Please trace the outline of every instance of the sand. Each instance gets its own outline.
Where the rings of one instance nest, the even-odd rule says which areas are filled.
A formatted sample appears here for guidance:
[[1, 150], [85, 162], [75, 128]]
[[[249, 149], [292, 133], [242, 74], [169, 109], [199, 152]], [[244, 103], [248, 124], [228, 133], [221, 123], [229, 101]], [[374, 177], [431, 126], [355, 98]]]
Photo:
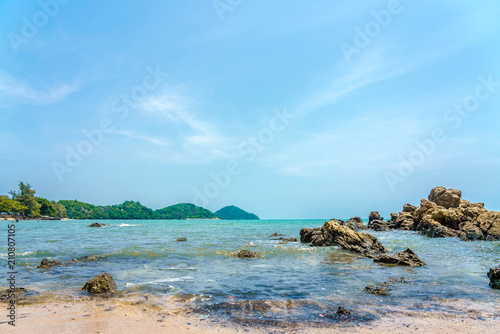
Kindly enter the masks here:
[[[260, 325], [246, 326], [240, 323], [218, 320], [204, 315], [191, 313], [188, 309], [174, 306], [156, 305], [140, 302], [126, 302], [112, 298], [108, 299], [52, 300], [24, 305], [18, 305], [16, 327], [8, 325], [5, 317], [0, 318], [0, 333], [101, 333], [105, 334], [140, 333], [263, 333], [451, 333], [498, 333], [500, 326], [500, 314], [497, 307], [484, 310], [471, 308], [467, 311], [456, 314], [445, 313], [420, 313], [389, 310], [381, 319], [367, 323], [357, 324], [335, 324], [328, 327], [318, 328], [313, 326], [290, 324], [284, 326]], [[7, 305], [2, 303], [2, 310]]]

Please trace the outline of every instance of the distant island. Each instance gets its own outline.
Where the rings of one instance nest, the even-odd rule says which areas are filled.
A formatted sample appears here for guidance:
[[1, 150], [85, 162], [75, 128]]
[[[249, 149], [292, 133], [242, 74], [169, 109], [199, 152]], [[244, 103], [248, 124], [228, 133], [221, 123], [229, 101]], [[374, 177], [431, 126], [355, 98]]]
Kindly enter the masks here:
[[11, 198], [4, 195], [0, 195], [0, 217], [8, 218], [29, 219], [58, 219], [67, 218], [72, 219], [105, 220], [109, 219], [124, 220], [136, 219], [141, 220], [150, 220], [154, 219], [165, 220], [208, 219], [228, 219], [232, 220], [249, 219], [260, 219], [255, 215], [247, 212], [235, 206], [227, 206], [214, 213], [207, 209], [190, 203], [180, 203], [156, 210], [151, 209], [143, 205], [139, 202], [131, 201], [126, 201], [121, 204], [103, 206], [90, 204], [76, 200], [70, 200], [50, 201], [44, 198], [35, 196], [35, 190], [28, 184], [19, 182], [19, 190], [10, 191]]
[[259, 220], [259, 217], [256, 215], [243, 210], [235, 206], [231, 205], [232, 206], [227, 206], [219, 210], [214, 213], [216, 217], [217, 217], [224, 220]]

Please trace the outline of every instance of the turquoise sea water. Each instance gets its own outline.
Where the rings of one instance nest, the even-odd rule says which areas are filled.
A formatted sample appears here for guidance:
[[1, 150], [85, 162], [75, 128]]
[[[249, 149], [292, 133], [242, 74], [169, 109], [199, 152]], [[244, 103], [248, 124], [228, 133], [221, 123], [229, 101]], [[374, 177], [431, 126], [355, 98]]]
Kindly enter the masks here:
[[[90, 228], [91, 221], [23, 221], [16, 223], [18, 285], [42, 292], [47, 291], [75, 296], [86, 295], [80, 289], [87, 280], [105, 271], [113, 275], [119, 289], [125, 293], [148, 293], [167, 299], [173, 296], [193, 294], [190, 303], [208, 312], [222, 312], [239, 301], [294, 301], [299, 306], [288, 309], [286, 316], [292, 319], [310, 318], [333, 311], [340, 305], [354, 310], [364, 305], [416, 308], [423, 304], [439, 306], [443, 300], [469, 300], [490, 303], [500, 303], [500, 291], [489, 288], [486, 274], [490, 267], [500, 264], [500, 242], [466, 242], [453, 238], [429, 238], [407, 231], [380, 232], [367, 231], [377, 237], [391, 253], [411, 247], [428, 266], [416, 268], [385, 266], [336, 247], [317, 248], [298, 242], [283, 244], [269, 236], [275, 232], [299, 239], [300, 228], [321, 226], [324, 220], [271, 220], [249, 221], [198, 220], [170, 221], [100, 221], [110, 225], [103, 228]], [[88, 255], [105, 255], [97, 261], [43, 269], [35, 269], [44, 257], [66, 261]], [[385, 281], [390, 277], [404, 277], [408, 284], [393, 284], [389, 296], [376, 296], [363, 291], [367, 285], [375, 285]], [[237, 258], [230, 255], [243, 248], [259, 253], [259, 258], [247, 259]], [[7, 245], [4, 241], [0, 246], [0, 256], [6, 263]], [[260, 312], [256, 316], [261, 318], [277, 316]], [[186, 237], [188, 242], [175, 242], [178, 237]], [[7, 236], [6, 221], [2, 230]]]

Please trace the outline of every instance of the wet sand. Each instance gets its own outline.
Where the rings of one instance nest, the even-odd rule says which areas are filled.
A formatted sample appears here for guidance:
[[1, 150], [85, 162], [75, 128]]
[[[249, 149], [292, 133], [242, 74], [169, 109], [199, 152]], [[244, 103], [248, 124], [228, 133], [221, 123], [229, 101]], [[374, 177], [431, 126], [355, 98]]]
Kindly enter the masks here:
[[[191, 312], [188, 308], [147, 303], [142, 301], [125, 301], [114, 298], [104, 299], [93, 299], [88, 298], [79, 300], [52, 300], [18, 305], [16, 327], [8, 325], [3, 316], [0, 322], [0, 333], [101, 333], [105, 334], [132, 333], [270, 333], [448, 333], [497, 333], [500, 326], [500, 308], [496, 306], [478, 304], [473, 306], [462, 303], [456, 307], [467, 307], [462, 311], [455, 314], [434, 312], [419, 312], [387, 309], [381, 317], [374, 321], [362, 323], [338, 323], [325, 325], [289, 324], [254, 324], [248, 325]], [[2, 310], [7, 305], [2, 303]]]

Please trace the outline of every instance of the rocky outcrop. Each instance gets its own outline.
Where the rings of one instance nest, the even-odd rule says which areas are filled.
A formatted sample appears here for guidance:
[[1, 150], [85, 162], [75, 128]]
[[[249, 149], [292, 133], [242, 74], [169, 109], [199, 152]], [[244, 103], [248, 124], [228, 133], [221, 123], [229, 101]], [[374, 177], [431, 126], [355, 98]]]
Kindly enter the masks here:
[[257, 257], [257, 254], [254, 252], [249, 251], [249, 250], [244, 249], [235, 254], [236, 257], [245, 258], [253, 258]]
[[372, 235], [365, 233], [357, 232], [346, 226], [341, 226], [337, 220], [333, 219], [334, 220], [326, 221], [322, 227], [313, 229], [309, 228], [303, 228], [300, 232], [301, 242], [308, 243], [312, 246], [327, 246], [338, 245], [347, 250], [357, 252], [369, 257], [374, 257], [374, 256], [385, 252], [385, 249], [381, 243]]
[[408, 247], [406, 250], [396, 253], [393, 255], [383, 254], [375, 258], [374, 261], [380, 263], [394, 265], [401, 265], [415, 267], [425, 266], [426, 264]]
[[340, 225], [349, 227], [350, 228], [355, 231], [363, 230], [367, 229], [367, 226], [364, 225], [362, 219], [359, 217], [355, 217], [351, 218], [347, 221], [340, 220], [336, 220], [338, 221]]
[[92, 279], [86, 282], [82, 289], [84, 291], [86, 291], [92, 294], [116, 294], [117, 287], [113, 278], [109, 273], [103, 273], [98, 275]]
[[483, 203], [471, 203], [467, 200], [461, 199], [461, 190], [449, 189], [442, 187], [435, 187], [431, 191], [427, 199], [422, 199], [419, 206], [416, 207], [408, 203], [403, 206], [403, 210], [394, 217], [391, 213], [391, 220], [384, 222], [378, 219], [378, 212], [374, 212], [370, 213], [370, 221], [367, 228], [379, 231], [387, 231], [392, 229], [409, 230], [417, 231], [422, 235], [430, 237], [457, 237], [463, 240], [500, 240], [500, 212], [486, 210]]
[[379, 213], [376, 211], [372, 211], [369, 215], [369, 222], [374, 221], [372, 220], [376, 220], [383, 221], [383, 217], [381, 217]]
[[107, 225], [107, 224], [95, 222], [96, 223], [92, 223], [91, 225], [88, 226], [91, 227], [103, 227]]
[[494, 268], [490, 268], [490, 270], [487, 274], [490, 280], [489, 286], [492, 288], [496, 289], [500, 289], [500, 265]]
[[40, 268], [45, 269], [50, 268], [54, 266], [59, 266], [64, 264], [59, 260], [50, 260], [46, 258], [44, 258], [43, 260], [42, 258], [41, 264], [36, 268]]

